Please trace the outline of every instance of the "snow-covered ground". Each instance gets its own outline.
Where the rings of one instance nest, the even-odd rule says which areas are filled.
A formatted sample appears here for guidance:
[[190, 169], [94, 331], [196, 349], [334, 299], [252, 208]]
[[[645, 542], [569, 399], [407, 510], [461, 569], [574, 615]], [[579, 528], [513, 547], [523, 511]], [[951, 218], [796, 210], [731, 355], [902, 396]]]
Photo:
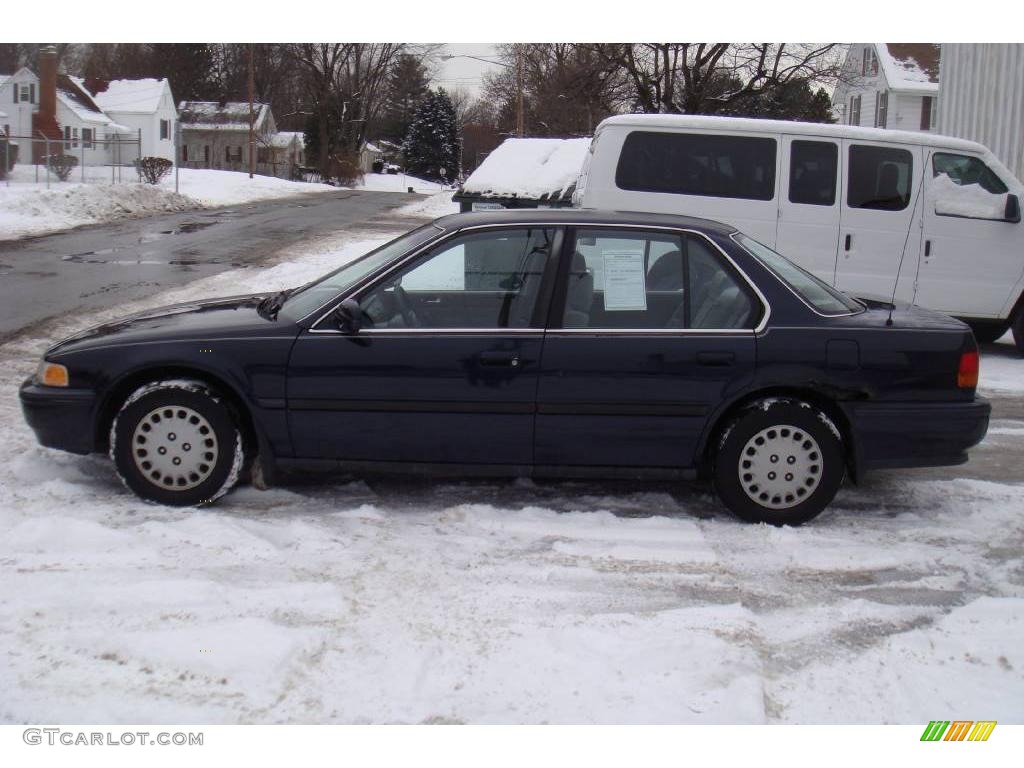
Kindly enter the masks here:
[[994, 344], [983, 345], [980, 376], [980, 388], [984, 394], [1024, 394], [1024, 362], [1014, 344], [1012, 333], [1008, 332]]
[[[201, 169], [181, 169], [178, 181], [180, 194], [174, 194], [175, 181], [173, 172], [157, 186], [126, 182], [135, 175], [130, 169], [123, 169], [122, 178], [126, 183], [111, 184], [110, 169], [87, 168], [85, 183], [77, 170], [68, 182], [60, 183], [53, 177], [48, 190], [44, 181], [37, 184], [34, 166], [15, 166], [9, 185], [0, 181], [0, 240], [36, 235], [123, 218], [200, 208], [243, 204], [258, 201], [337, 191], [334, 186], [293, 181], [258, 175], [250, 180], [247, 173]], [[410, 185], [416, 192], [431, 193], [444, 189], [441, 185], [404, 175], [367, 174], [363, 183], [356, 188], [371, 191], [405, 192]]]
[[[47, 341], [110, 315], [184, 298], [292, 285], [355, 256], [388, 236], [377, 230], [353, 231], [284, 256], [267, 269], [231, 271], [130, 307], [65, 321], [47, 329], [47, 338], [20, 338], [0, 347], [0, 716], [4, 722], [634, 722], [721, 723], [924, 722], [942, 716], [1024, 721], [1024, 484], [964, 480], [953, 467], [945, 480], [922, 480], [910, 472], [879, 473], [864, 487], [842, 489], [832, 509], [808, 527], [781, 530], [737, 523], [700, 488], [583, 483], [375, 481], [329, 478], [261, 492], [243, 487], [213, 507], [191, 512], [145, 504], [123, 490], [105, 458], [70, 456], [39, 447], [20, 417], [15, 388]], [[453, 207], [444, 193], [404, 211], [439, 216]], [[998, 429], [1024, 429], [1022, 422], [1003, 421]]]

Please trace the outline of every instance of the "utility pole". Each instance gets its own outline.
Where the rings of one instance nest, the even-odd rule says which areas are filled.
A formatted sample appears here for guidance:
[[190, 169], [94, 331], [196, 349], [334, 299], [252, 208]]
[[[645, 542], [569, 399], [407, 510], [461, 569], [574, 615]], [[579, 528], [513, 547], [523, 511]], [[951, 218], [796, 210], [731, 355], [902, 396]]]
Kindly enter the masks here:
[[255, 123], [254, 108], [254, 73], [253, 44], [249, 44], [248, 49], [248, 78], [249, 100], [249, 153], [248, 157], [249, 173], [250, 180], [254, 177], [254, 147], [255, 143], [254, 130]]
[[517, 125], [516, 132], [518, 137], [522, 138], [525, 132], [524, 125], [524, 93], [523, 70], [523, 57], [520, 45], [516, 43], [517, 69], [517, 87], [518, 91], [517, 108]]

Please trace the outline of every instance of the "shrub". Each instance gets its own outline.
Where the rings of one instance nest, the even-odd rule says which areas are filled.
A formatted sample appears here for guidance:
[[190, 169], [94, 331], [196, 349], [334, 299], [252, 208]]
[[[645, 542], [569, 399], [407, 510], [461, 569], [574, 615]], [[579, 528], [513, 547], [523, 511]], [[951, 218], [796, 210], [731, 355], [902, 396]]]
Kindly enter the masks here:
[[139, 173], [146, 182], [154, 185], [159, 183], [161, 179], [168, 175], [173, 167], [173, 163], [171, 161], [161, 157], [144, 157], [136, 161], [136, 166]]
[[10, 144], [6, 138], [0, 138], [0, 180], [5, 180], [10, 171], [13, 169], [18, 159], [18, 155], [19, 149], [18, 145]]
[[357, 183], [363, 180], [364, 175], [359, 165], [358, 155], [354, 154], [339, 154], [332, 157], [330, 165], [330, 174], [331, 178], [336, 179], [340, 186], [353, 186]]
[[78, 165], [79, 161], [77, 157], [73, 155], [63, 154], [50, 155], [47, 159], [47, 164], [50, 170], [57, 175], [60, 181], [67, 181], [71, 174]]

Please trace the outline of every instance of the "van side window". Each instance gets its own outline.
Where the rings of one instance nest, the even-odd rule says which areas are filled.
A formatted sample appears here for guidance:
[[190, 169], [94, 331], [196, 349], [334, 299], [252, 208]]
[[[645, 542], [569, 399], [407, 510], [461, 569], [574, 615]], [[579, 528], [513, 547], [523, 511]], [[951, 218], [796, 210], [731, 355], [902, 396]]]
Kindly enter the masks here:
[[771, 200], [775, 197], [776, 155], [776, 140], [771, 138], [641, 131], [633, 131], [627, 136], [622, 148], [616, 172], [616, 184], [621, 190], [760, 200]]
[[906, 150], [879, 146], [851, 145], [849, 149], [849, 184], [847, 194], [848, 207], [855, 208], [895, 211], [903, 210], [909, 205], [913, 173], [913, 156]]
[[835, 204], [838, 157], [838, 145], [831, 142], [809, 141], [792, 141], [790, 156], [789, 199], [792, 203], [830, 206]]
[[974, 157], [954, 154], [936, 153], [932, 156], [933, 176], [944, 174], [955, 184], [959, 186], [965, 186], [977, 184], [984, 190], [992, 194], [1005, 194], [1009, 190], [1006, 186], [984, 162]]
[[753, 328], [760, 316], [760, 307], [740, 278], [724, 262], [708, 241], [693, 235], [676, 236], [663, 233], [598, 229], [590, 230], [580, 229], [577, 234], [568, 280], [563, 321], [563, 328], [643, 330], [670, 329], [709, 329], [724, 330]]

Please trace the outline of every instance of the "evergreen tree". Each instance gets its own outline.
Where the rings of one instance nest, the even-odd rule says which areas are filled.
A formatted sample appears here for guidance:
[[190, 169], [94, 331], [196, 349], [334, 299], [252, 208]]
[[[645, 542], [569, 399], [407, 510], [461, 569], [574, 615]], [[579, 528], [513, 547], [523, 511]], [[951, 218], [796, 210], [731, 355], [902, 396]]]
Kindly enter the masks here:
[[443, 89], [429, 92], [416, 112], [402, 146], [408, 172], [422, 178], [436, 180], [452, 180], [458, 175], [459, 150], [458, 143], [458, 130], [455, 109], [450, 98]]
[[396, 60], [388, 77], [386, 101], [380, 123], [379, 137], [401, 144], [407, 134], [416, 110], [429, 93], [429, 77], [426, 67], [418, 57], [411, 54], [401, 54]]

